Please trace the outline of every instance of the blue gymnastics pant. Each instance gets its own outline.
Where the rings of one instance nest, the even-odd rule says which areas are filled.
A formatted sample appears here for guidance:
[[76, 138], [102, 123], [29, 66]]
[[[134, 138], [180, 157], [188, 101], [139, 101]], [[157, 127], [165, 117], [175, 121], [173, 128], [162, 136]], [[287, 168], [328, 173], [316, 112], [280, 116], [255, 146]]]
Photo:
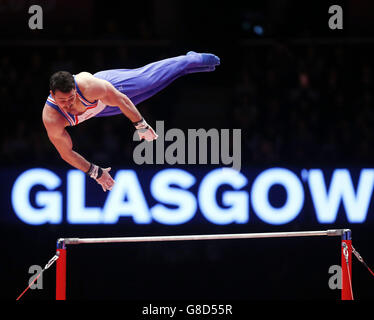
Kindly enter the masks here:
[[[181, 76], [192, 73], [201, 72], [208, 72], [214, 70], [214, 66], [203, 65], [201, 55], [196, 53], [169, 58], [151, 63], [139, 68], [133, 69], [116, 69], [101, 71], [94, 74], [95, 77], [109, 81], [115, 88], [129, 97], [132, 102], [136, 105], [148, 99], [165, 88]], [[96, 115], [96, 117], [109, 116], [123, 113], [118, 107], [111, 106], [107, 106], [103, 111]]]

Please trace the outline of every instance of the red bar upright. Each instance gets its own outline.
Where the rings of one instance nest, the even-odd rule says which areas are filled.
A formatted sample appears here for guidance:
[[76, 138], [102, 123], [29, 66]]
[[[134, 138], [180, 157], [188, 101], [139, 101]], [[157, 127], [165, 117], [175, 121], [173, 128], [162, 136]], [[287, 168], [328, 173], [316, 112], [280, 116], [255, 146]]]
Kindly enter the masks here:
[[[352, 277], [352, 248], [351, 231], [347, 230], [342, 234], [341, 253], [341, 259], [342, 275], [342, 279], [341, 300], [353, 300]], [[348, 260], [348, 267], [347, 264], [347, 258]]]
[[59, 253], [59, 259], [57, 259], [56, 266], [56, 300], [66, 300], [66, 248], [64, 247], [62, 248], [58, 248], [57, 250]]

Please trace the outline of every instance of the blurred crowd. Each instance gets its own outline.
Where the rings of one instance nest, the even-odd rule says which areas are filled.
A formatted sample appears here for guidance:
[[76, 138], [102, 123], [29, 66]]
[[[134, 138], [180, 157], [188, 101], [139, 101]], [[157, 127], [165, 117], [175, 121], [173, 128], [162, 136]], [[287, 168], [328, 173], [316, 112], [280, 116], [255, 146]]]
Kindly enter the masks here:
[[[293, 164], [302, 166], [323, 164], [332, 165], [370, 165], [373, 157], [372, 149], [374, 112], [373, 107], [373, 78], [372, 49], [370, 45], [298, 44], [273, 43], [247, 46], [243, 44], [229, 51], [221, 50], [222, 65], [211, 75], [191, 78], [172, 85], [162, 93], [139, 105], [139, 109], [151, 124], [161, 119], [175, 127], [196, 128], [196, 124], [187, 118], [181, 119], [178, 110], [186, 102], [200, 106], [208, 100], [212, 107], [198, 108], [198, 115], [192, 113], [189, 119], [199, 119], [206, 129], [219, 125], [223, 128], [242, 128], [242, 164], [247, 165]], [[0, 53], [0, 91], [3, 121], [1, 128], [1, 165], [60, 165], [64, 164], [49, 141], [41, 120], [41, 113], [49, 92], [48, 81], [51, 74], [59, 70], [68, 70], [74, 74], [83, 71], [95, 72], [113, 68], [136, 68], [150, 62], [171, 56], [178, 52], [164, 47], [132, 47], [124, 45], [117, 47], [57, 47], [11, 48]], [[107, 118], [91, 119], [69, 130], [77, 151], [89, 159], [105, 165], [116, 164], [132, 165], [133, 129], [130, 122], [121, 115]]]
[[373, 66], [371, 57], [373, 48], [363, 45], [311, 45], [287, 46], [280, 44], [271, 48], [248, 48], [243, 56], [244, 57], [242, 73], [236, 85], [237, 99], [234, 115], [236, 125], [246, 130], [245, 149], [247, 153], [246, 159], [251, 163], [275, 163], [280, 162], [294, 164], [370, 165], [373, 158], [372, 144], [373, 138], [372, 130], [374, 117], [373, 102]]

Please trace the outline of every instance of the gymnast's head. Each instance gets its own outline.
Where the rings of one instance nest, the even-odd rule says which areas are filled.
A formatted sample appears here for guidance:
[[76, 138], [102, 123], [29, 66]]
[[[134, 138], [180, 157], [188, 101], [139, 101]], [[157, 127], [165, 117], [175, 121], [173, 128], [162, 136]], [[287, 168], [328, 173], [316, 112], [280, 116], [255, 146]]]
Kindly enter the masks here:
[[50, 87], [50, 92], [55, 101], [56, 101], [57, 105], [68, 111], [74, 104], [76, 96], [76, 90], [74, 78], [72, 74], [66, 71], [59, 71], [55, 73], [50, 77], [49, 85]]

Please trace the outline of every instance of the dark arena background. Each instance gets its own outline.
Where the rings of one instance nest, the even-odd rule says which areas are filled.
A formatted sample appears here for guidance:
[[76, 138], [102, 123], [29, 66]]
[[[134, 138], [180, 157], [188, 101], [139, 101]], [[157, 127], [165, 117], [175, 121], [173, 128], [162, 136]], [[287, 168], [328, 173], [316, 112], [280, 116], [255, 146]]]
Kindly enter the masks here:
[[[374, 3], [370, 1], [256, 1], [236, 2], [155, 0], [121, 1], [68, 0], [34, 1], [0, 1], [0, 43], [1, 149], [0, 240], [2, 286], [1, 299], [15, 300], [27, 286], [38, 265], [42, 268], [55, 253], [57, 238], [126, 237], [310, 231], [351, 228], [353, 245], [370, 268], [374, 266], [373, 240], [374, 222], [373, 202], [374, 182]], [[184, 301], [205, 302], [318, 300], [335, 301], [341, 298], [339, 268], [341, 261], [341, 241], [335, 237], [299, 237], [293, 238], [243, 239], [144, 243], [85, 244], [67, 247], [66, 299], [72, 301], [137, 301], [158, 304]], [[229, 140], [220, 140], [220, 151], [227, 147], [231, 156], [240, 159], [240, 171], [231, 168], [233, 163], [213, 162], [213, 139], [207, 145], [208, 163], [135, 163], [133, 155], [139, 142], [133, 139], [135, 128], [124, 115], [92, 119], [67, 130], [71, 136], [75, 151], [101, 167], [109, 167], [117, 185], [105, 194], [97, 183], [62, 160], [48, 138], [41, 116], [49, 91], [49, 77], [56, 71], [65, 70], [74, 74], [112, 69], [134, 69], [155, 61], [185, 54], [190, 51], [213, 53], [221, 59], [214, 72], [188, 74], [178, 79], [156, 95], [138, 105], [138, 109], [153, 128], [162, 121], [164, 131], [179, 129], [187, 137], [182, 146], [188, 149], [187, 133], [192, 129], [229, 131]], [[355, 301], [373, 299], [374, 278], [365, 266], [352, 256], [352, 288]], [[56, 294], [56, 263], [40, 277], [37, 287], [26, 292], [19, 301], [54, 301]], [[36, 11], [29, 11], [34, 4], [42, 8], [42, 20], [37, 28]], [[341, 7], [341, 20], [330, 11], [332, 5]], [[161, 152], [153, 141], [154, 154]], [[173, 143], [165, 140], [164, 150]], [[234, 132], [240, 133], [235, 142]]]

